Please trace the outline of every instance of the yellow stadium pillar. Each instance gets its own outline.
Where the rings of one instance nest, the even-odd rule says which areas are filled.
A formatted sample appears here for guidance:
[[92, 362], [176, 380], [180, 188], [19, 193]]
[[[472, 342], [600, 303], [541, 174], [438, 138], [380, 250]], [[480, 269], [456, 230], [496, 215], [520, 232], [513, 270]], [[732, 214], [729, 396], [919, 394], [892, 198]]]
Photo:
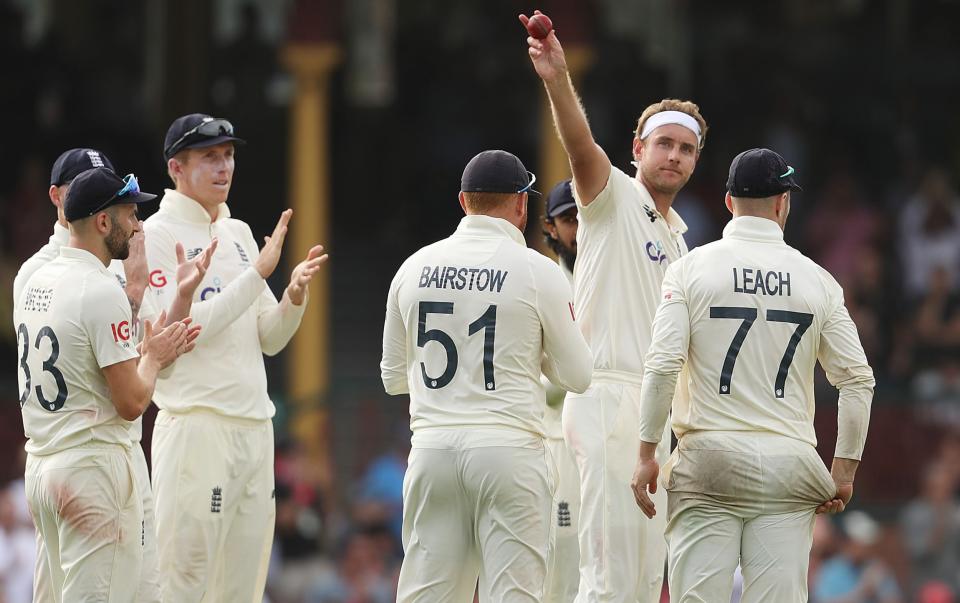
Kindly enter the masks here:
[[[289, 144], [290, 204], [294, 211], [285, 252], [290, 263], [301, 261], [312, 244], [320, 243], [329, 248], [330, 236], [330, 174], [329, 89], [330, 74], [340, 60], [340, 50], [336, 45], [327, 43], [296, 43], [287, 46], [283, 53], [283, 62], [293, 77], [295, 89], [290, 114]], [[323, 454], [320, 450], [325, 413], [321, 405], [329, 389], [330, 345], [330, 265], [325, 265], [310, 284], [310, 300], [299, 330], [292, 340], [287, 357], [288, 392], [295, 420], [290, 425], [296, 438], [313, 452]]]

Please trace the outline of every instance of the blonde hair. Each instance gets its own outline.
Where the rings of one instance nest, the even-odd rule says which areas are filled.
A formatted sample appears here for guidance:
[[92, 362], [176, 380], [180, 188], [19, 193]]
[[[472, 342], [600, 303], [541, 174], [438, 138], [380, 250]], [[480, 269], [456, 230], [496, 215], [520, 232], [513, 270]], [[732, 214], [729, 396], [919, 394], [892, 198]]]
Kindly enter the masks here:
[[635, 132], [635, 136], [639, 137], [647, 120], [654, 114], [664, 111], [678, 111], [688, 114], [696, 120], [700, 127], [701, 131], [700, 141], [698, 151], [703, 148], [706, 138], [708, 127], [705, 120], [700, 113], [699, 106], [691, 101], [687, 101], [676, 99], [663, 99], [646, 107], [639, 118]]
[[183, 149], [168, 159], [167, 164], [167, 174], [176, 189], [177, 182], [169, 163], [170, 160], [174, 160], [181, 165], [185, 165], [189, 160], [189, 149]]
[[494, 213], [500, 210], [506, 202], [515, 200], [520, 193], [502, 193], [480, 192], [464, 192], [464, 203], [471, 212], [477, 214], [487, 214]]

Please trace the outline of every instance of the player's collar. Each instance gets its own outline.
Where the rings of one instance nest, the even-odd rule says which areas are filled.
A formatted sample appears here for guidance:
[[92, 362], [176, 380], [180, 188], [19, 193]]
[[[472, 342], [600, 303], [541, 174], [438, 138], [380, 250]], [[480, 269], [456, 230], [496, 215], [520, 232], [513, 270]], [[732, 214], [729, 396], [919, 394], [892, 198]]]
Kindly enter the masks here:
[[507, 236], [522, 245], [526, 246], [525, 240], [521, 231], [505, 219], [482, 215], [469, 215], [463, 217], [455, 233], [458, 234], [488, 236], [492, 235], [501, 236]]
[[634, 185], [640, 192], [644, 206], [643, 208], [647, 215], [651, 217], [651, 221], [655, 221], [655, 217], [663, 220], [667, 227], [676, 234], [685, 234], [688, 229], [688, 227], [672, 206], [665, 217], [659, 212], [653, 199], [646, 187], [638, 178], [633, 178]]
[[66, 245], [69, 241], [69, 229], [61, 224], [58, 221], [54, 223], [54, 228], [53, 233], [50, 238], [50, 243], [56, 243], [62, 246]]
[[724, 227], [723, 234], [724, 238], [730, 237], [742, 239], [747, 239], [765, 241], [777, 241], [782, 242], [784, 237], [783, 232], [778, 224], [770, 219], [751, 216], [742, 216], [733, 219]]
[[60, 250], [60, 256], [66, 258], [79, 261], [90, 264], [97, 267], [103, 273], [110, 274], [106, 267], [100, 259], [92, 253], [86, 250], [74, 247], [64, 246]]
[[[199, 202], [173, 189], [166, 189], [159, 209], [177, 217], [190, 222], [204, 224], [210, 224], [210, 216]], [[216, 222], [230, 217], [230, 212], [226, 203], [221, 203], [218, 207]]]

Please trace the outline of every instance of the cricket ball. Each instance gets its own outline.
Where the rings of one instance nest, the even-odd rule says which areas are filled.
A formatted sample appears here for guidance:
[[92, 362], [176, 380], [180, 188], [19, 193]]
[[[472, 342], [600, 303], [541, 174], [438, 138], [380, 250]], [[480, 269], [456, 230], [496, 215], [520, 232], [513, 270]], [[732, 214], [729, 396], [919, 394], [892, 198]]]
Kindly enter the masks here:
[[545, 39], [553, 28], [552, 22], [548, 16], [541, 13], [536, 13], [527, 21], [526, 28], [531, 37], [538, 39]]

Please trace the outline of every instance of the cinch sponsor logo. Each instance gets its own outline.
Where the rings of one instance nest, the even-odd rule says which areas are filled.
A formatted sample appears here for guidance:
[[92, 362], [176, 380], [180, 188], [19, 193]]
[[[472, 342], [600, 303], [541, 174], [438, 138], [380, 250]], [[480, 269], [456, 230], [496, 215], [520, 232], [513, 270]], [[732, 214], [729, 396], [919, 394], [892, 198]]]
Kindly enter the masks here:
[[218, 277], [214, 277], [212, 285], [214, 286], [206, 287], [201, 290], [200, 296], [200, 300], [203, 301], [216, 294], [222, 291], [221, 290], [222, 280]]
[[167, 283], [167, 279], [163, 274], [161, 270], [157, 269], [149, 273], [149, 282], [150, 286], [157, 288], [163, 288]]
[[660, 241], [655, 242], [651, 241], [647, 241], [645, 248], [646, 252], [650, 260], [662, 264], [668, 260]]
[[126, 341], [130, 340], [130, 327], [128, 321], [124, 320], [119, 323], [111, 323], [111, 329], [115, 342]]

